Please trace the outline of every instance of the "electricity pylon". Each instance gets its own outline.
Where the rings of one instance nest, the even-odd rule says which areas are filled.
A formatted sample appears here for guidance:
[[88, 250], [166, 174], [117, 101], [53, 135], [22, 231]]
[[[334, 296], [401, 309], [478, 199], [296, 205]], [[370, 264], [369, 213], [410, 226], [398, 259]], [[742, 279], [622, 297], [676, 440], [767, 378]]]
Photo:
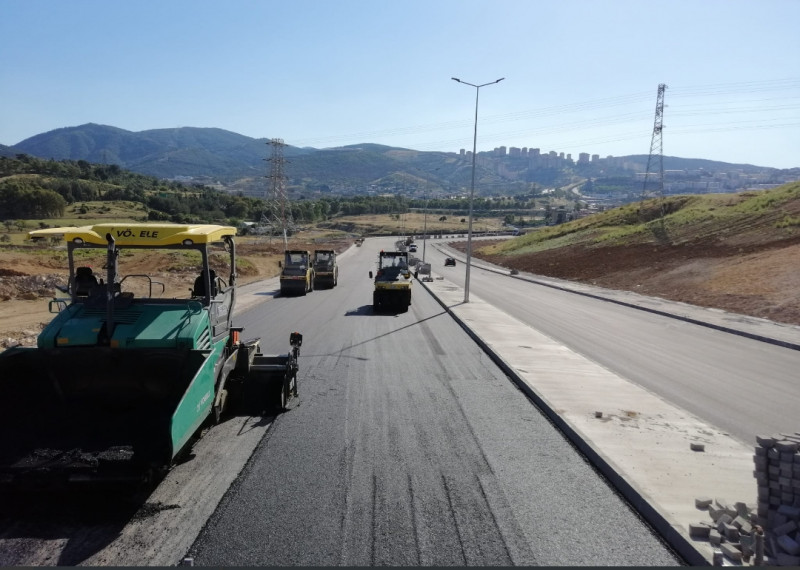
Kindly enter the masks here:
[[283, 165], [287, 162], [283, 156], [283, 149], [286, 145], [282, 139], [275, 138], [266, 143], [272, 147], [271, 156], [266, 161], [270, 163], [270, 174], [265, 177], [269, 180], [265, 198], [265, 206], [262, 212], [260, 225], [265, 233], [271, 235], [283, 235], [285, 246], [288, 250], [288, 239], [287, 235], [295, 233], [296, 229], [286, 191], [286, 178], [283, 172]]
[[[663, 125], [664, 103], [664, 96], [667, 86], [664, 84], [659, 84], [658, 88], [654, 124], [649, 154], [642, 192], [641, 199], [653, 196], [663, 197], [664, 179], [663, 156]], [[653, 171], [653, 164], [655, 158], [658, 162], [658, 177], [657, 186], [654, 192], [648, 190], [648, 182]]]
[[[660, 227], [656, 230], [659, 240], [666, 240], [666, 235], [664, 224], [665, 209], [664, 196], [663, 140], [664, 93], [667, 87], [665, 84], [659, 84], [658, 88], [654, 124], [649, 155], [640, 199], [639, 216], [642, 222], [647, 222], [649, 217], [644, 214], [642, 208], [645, 198], [654, 197], [658, 200]], [[655, 190], [648, 190], [648, 182], [653, 172], [655, 159], [658, 161], [658, 178]]]

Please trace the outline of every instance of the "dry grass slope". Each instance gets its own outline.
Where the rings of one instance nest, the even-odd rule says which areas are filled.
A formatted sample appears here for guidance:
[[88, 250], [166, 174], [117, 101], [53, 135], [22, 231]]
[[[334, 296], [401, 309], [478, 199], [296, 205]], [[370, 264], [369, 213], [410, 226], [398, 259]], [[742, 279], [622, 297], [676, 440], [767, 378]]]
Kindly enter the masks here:
[[475, 251], [476, 256], [506, 267], [532, 273], [588, 283], [765, 318], [778, 322], [800, 325], [800, 183], [793, 183], [771, 190], [718, 195], [680, 196], [634, 204], [558, 226], [551, 226], [518, 238], [485, 246]]

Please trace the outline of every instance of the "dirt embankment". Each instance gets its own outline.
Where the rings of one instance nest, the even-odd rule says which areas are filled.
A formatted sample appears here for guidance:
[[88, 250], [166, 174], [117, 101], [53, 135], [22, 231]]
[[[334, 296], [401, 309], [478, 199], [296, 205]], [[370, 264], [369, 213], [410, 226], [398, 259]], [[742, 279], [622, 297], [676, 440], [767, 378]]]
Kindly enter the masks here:
[[[800, 325], [800, 236], [776, 242], [724, 244], [700, 242], [671, 245], [644, 244], [604, 247], [576, 245], [538, 252], [511, 256], [486, 254], [483, 250], [487, 244], [482, 241], [473, 256], [510, 269], [596, 285], [605, 288], [632, 291], [642, 294], [768, 319], [777, 322]], [[453, 242], [450, 246], [465, 252], [466, 242]]]

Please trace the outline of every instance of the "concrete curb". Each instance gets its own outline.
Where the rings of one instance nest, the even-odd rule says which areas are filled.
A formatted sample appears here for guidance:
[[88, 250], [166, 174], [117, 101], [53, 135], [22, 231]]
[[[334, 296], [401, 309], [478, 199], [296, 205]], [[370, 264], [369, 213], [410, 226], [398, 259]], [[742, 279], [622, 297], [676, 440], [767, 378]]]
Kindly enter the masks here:
[[693, 566], [707, 566], [711, 563], [685, 536], [650, 503], [646, 494], [624, 479], [602, 453], [583, 437], [551, 407], [547, 400], [533, 389], [499, 354], [476, 333], [443, 301], [428, 287], [427, 283], [419, 280], [423, 287], [481, 348], [532, 402], [545, 413], [550, 420], [591, 463], [626, 499], [649, 524], [654, 527], [664, 540], [681, 555], [686, 562]]

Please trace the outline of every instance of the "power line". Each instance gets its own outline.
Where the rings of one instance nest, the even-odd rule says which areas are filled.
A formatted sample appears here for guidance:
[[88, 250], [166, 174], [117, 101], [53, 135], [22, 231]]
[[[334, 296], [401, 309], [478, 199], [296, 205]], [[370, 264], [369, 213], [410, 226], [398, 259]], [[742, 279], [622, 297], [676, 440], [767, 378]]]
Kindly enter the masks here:
[[[800, 88], [800, 78], [775, 79], [777, 80], [738, 82], [671, 88], [672, 100], [677, 101], [700, 97], [715, 97], [716, 100], [708, 104], [710, 109], [708, 113], [721, 113], [719, 97], [775, 91], [796, 90]], [[528, 119], [539, 119], [620, 106], [629, 106], [648, 100], [650, 95], [645, 92], [636, 92], [629, 94], [541, 108], [487, 116], [482, 119], [482, 124], [491, 125], [511, 122], [516, 123]], [[464, 120], [424, 124], [388, 129], [364, 131], [340, 135], [301, 139], [296, 146], [311, 146], [315, 144], [336, 143], [347, 141], [364, 142], [368, 139], [418, 135], [438, 131], [465, 130], [472, 124]], [[751, 99], [749, 100], [737, 100], [736, 104], [753, 104], [752, 108], [743, 107], [742, 112], [760, 112], [780, 110], [791, 110], [795, 107], [786, 107], [764, 108], [758, 104], [766, 99]], [[536, 128], [503, 132], [496, 135], [510, 137], [516, 134], [536, 134]], [[465, 137], [427, 143], [421, 148], [431, 148], [434, 144], [444, 142], [457, 144], [463, 144]], [[680, 105], [672, 105], [677, 107], [671, 110], [671, 116], [683, 116]], [[702, 102], [698, 111], [696, 104], [689, 108], [702, 113]], [[786, 96], [770, 100], [787, 100]]]

